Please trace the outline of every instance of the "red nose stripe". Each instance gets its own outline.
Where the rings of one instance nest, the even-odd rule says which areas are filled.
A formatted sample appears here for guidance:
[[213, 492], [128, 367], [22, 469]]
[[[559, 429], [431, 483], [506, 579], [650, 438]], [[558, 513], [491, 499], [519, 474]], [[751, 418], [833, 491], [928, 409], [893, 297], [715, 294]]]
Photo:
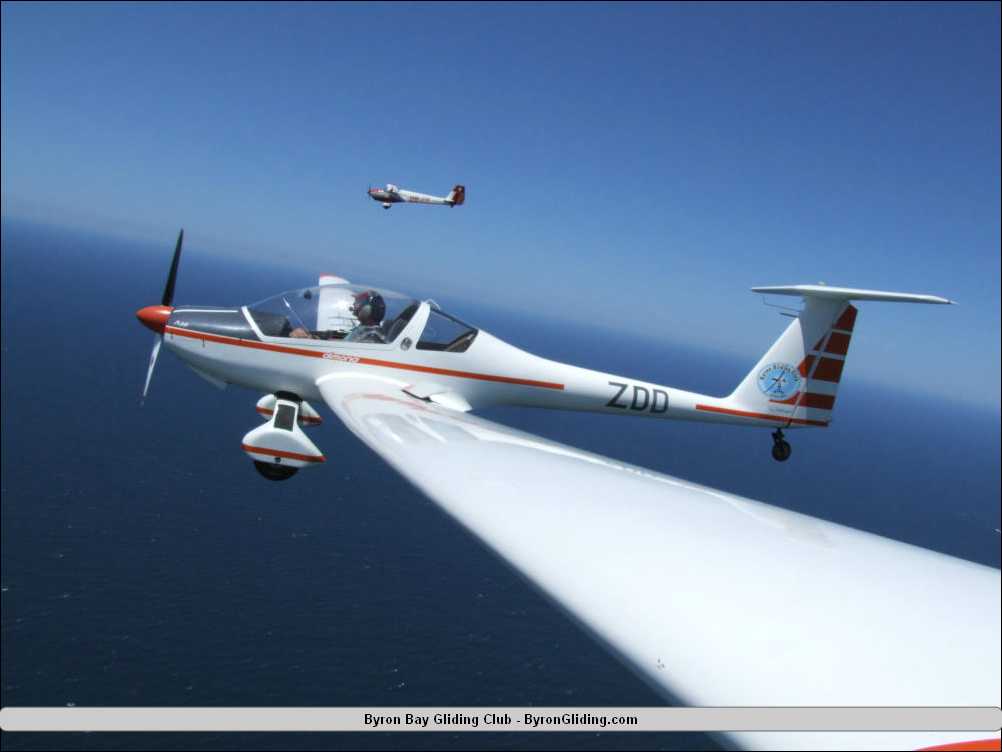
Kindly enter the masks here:
[[161, 305], [154, 305], [142, 308], [136, 312], [137, 319], [145, 326], [155, 332], [159, 333], [163, 333], [170, 315], [173, 310], [172, 307]]

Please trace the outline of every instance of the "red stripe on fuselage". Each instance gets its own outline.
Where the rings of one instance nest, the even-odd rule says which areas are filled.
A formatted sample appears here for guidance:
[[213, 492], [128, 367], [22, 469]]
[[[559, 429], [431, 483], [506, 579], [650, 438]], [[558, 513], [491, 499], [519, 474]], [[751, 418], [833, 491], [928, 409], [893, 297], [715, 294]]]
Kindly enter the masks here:
[[815, 420], [791, 418], [787, 416], [745, 411], [738, 410], [701, 404], [696, 404], [696, 410], [719, 413], [741, 417], [753, 418], [771, 420], [791, 424], [827, 427], [828, 422]]
[[[453, 377], [559, 390], [564, 390], [564, 385], [559, 383], [446, 369], [357, 356], [350, 357], [357, 357], [357, 364], [434, 374]], [[234, 338], [168, 326], [165, 331], [171, 334], [223, 344], [307, 357], [322, 358], [331, 351], [327, 350], [300, 348], [257, 341]]]
[[288, 458], [308, 462], [324, 462], [325, 458], [321, 455], [310, 455], [262, 447], [255, 447], [250, 445], [242, 444], [242, 449], [247, 452], [258, 454]]

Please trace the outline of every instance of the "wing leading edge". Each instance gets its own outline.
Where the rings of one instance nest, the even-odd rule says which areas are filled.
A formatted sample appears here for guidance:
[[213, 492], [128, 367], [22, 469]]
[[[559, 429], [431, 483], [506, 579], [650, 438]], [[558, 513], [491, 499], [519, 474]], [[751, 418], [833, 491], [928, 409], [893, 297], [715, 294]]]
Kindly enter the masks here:
[[[543, 590], [669, 697], [694, 706], [905, 706], [998, 705], [1000, 700], [1000, 575], [994, 569], [782, 509], [592, 454], [413, 398], [393, 381], [334, 375], [317, 383], [326, 402], [347, 427], [401, 474]], [[730, 735], [742, 747], [780, 749], [827, 748], [918, 748], [986, 735], [930, 732], [867, 733], [745, 732]]]

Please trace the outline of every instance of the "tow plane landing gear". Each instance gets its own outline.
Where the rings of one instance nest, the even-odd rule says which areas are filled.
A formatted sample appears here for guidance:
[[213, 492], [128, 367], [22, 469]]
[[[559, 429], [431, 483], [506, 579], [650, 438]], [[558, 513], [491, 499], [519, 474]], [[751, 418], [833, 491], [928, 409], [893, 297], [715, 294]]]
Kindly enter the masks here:
[[772, 455], [775, 460], [779, 462], [784, 462], [788, 460], [792, 452], [790, 444], [784, 439], [784, 435], [782, 429], [778, 429], [772, 433], [774, 444], [772, 450]]

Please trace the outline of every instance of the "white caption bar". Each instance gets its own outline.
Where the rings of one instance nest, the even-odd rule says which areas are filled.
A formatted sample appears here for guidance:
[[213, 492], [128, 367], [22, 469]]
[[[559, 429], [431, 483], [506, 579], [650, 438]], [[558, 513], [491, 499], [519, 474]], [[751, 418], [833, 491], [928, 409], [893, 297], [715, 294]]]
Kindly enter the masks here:
[[369, 708], [107, 708], [61, 707], [7, 707], [0, 709], [0, 728], [6, 731], [180, 731], [203, 732], [247, 731], [515, 731], [808, 731], [970, 731], [997, 732], [1002, 724], [1002, 711], [997, 707], [821, 707], [631, 708], [609, 707], [585, 708], [487, 708], [393, 707]]

